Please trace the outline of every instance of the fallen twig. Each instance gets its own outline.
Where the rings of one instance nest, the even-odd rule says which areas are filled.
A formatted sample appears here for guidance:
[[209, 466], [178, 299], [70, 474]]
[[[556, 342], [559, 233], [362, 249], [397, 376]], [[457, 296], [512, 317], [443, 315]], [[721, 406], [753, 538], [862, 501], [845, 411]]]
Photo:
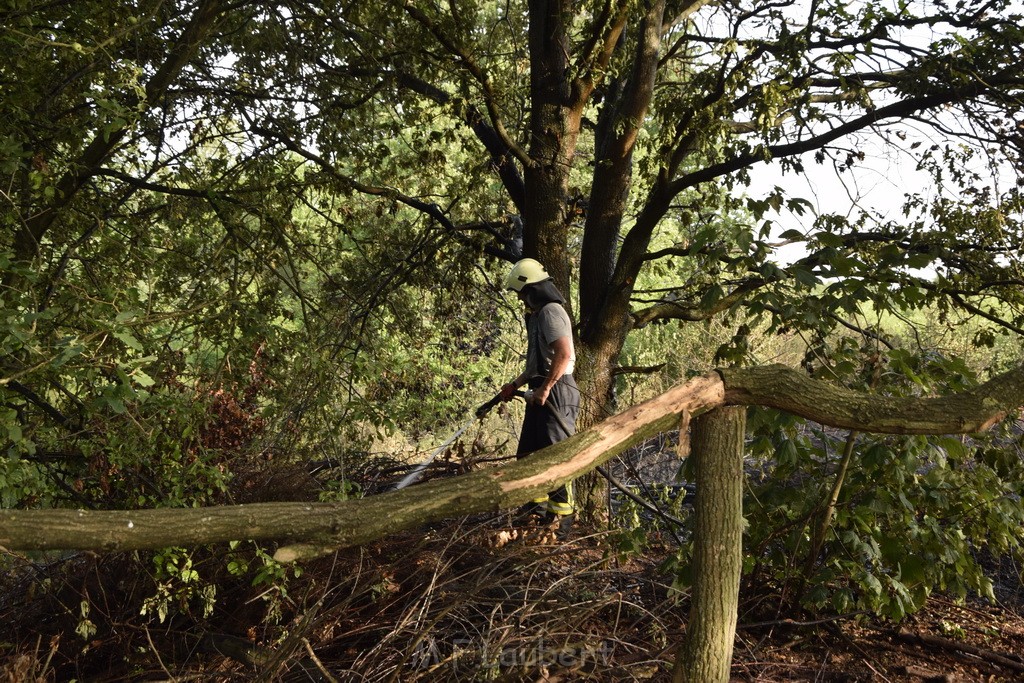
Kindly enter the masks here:
[[1019, 672], [1024, 672], [1024, 663], [1011, 658], [1016, 655], [1004, 654], [965, 643], [927, 634], [918, 634], [905, 630], [901, 630], [893, 634], [895, 638], [904, 642], [929, 645], [974, 656], [991, 663]]
[[808, 627], [817, 625], [828, 624], [853, 618], [861, 615], [868, 614], [867, 610], [828, 617], [820, 619], [808, 621], [797, 621], [790, 619], [785, 619], [736, 625], [738, 630], [745, 629], [753, 629], [774, 626]]

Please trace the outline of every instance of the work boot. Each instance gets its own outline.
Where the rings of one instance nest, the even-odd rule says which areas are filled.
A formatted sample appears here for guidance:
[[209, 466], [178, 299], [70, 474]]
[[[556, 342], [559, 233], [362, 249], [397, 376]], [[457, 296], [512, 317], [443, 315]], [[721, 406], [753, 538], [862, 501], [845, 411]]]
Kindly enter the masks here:
[[547, 526], [551, 527], [554, 531], [556, 539], [560, 542], [565, 542], [570, 538], [575, 516], [574, 514], [560, 515], [555, 515], [549, 512], [546, 518]]

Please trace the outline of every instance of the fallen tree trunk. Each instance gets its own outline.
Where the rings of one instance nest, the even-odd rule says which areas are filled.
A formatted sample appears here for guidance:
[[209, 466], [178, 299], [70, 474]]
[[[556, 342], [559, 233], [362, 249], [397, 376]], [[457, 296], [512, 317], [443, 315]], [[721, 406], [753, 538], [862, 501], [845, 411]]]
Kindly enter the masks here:
[[714, 372], [678, 385], [660, 396], [626, 410], [573, 437], [516, 462], [373, 497], [336, 503], [271, 503], [191, 509], [162, 509], [107, 511], [63, 510], [0, 510], [0, 546], [13, 550], [73, 549], [110, 551], [196, 545], [246, 539], [299, 543], [278, 550], [278, 559], [288, 562], [335, 548], [359, 545], [407, 528], [455, 516], [515, 507], [594, 468], [632, 446], [656, 434], [676, 428], [683, 411], [696, 415], [722, 405], [763, 405], [782, 409], [827, 425], [881, 433], [967, 433], [985, 430], [1024, 403], [1024, 365], [966, 393], [929, 399], [883, 397], [841, 389], [780, 365]]
[[972, 391], [931, 398], [909, 397], [892, 397], [854, 391], [814, 379], [803, 373], [781, 365], [770, 365], [760, 367], [719, 370], [726, 385], [726, 403], [733, 405], [757, 405], [776, 408], [825, 425], [864, 432], [894, 434], [938, 434], [975, 433], [987, 430], [1024, 404], [1024, 364], [981, 385]]
[[392, 533], [449, 517], [518, 506], [590, 470], [637, 443], [674, 427], [682, 410], [698, 414], [723, 402], [724, 385], [719, 374], [711, 373], [678, 386], [652, 400], [633, 407], [577, 435], [516, 462], [371, 497], [335, 503], [270, 503], [190, 509], [159, 509], [108, 511], [62, 510], [0, 510], [0, 546], [15, 550], [67, 549], [102, 550], [156, 549], [171, 546], [188, 546], [245, 539], [282, 541], [297, 543], [279, 549], [275, 557], [284, 562], [315, 556], [336, 548], [360, 545]]
[[1013, 654], [1003, 654], [985, 648], [981, 648], [964, 642], [956, 641], [928, 634], [914, 633], [904, 629], [894, 633], [894, 637], [898, 640], [915, 645], [924, 645], [941, 648], [956, 653], [963, 653], [969, 656], [968, 658], [978, 658], [1019, 673], [1024, 673], [1024, 662], [1012, 658], [1020, 656]]

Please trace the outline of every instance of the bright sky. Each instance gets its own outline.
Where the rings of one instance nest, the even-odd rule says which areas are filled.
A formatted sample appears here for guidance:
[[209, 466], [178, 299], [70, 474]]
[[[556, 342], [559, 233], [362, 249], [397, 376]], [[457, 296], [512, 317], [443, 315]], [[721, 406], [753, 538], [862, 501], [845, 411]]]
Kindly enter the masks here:
[[[815, 162], [813, 153], [803, 156], [804, 174], [782, 174], [779, 163], [762, 164], [751, 170], [751, 187], [737, 191], [755, 198], [765, 197], [777, 186], [782, 187], [788, 197], [799, 197], [811, 202], [817, 214], [834, 213], [850, 216], [863, 212], [876, 216], [879, 221], [902, 219], [902, 207], [908, 194], [917, 194], [928, 200], [956, 190], [936, 187], [930, 175], [916, 169], [920, 153], [935, 143], [946, 145], [949, 139], [938, 139], [931, 128], [919, 122], [890, 122], [856, 136], [836, 141], [833, 146], [864, 152], [865, 158], [852, 169], [840, 172], [829, 158], [822, 165]], [[766, 215], [775, 223], [775, 235], [790, 229], [805, 231], [811, 226], [814, 216], [796, 216], [784, 211], [781, 216]], [[923, 47], [939, 37], [938, 31], [922, 28], [891, 33], [902, 42]], [[804, 254], [802, 245], [789, 245], [778, 250], [777, 260], [788, 263]], [[885, 62], [881, 53], [874, 53], [864, 64], [867, 68], [898, 69], [901, 64]], [[807, 3], [799, 2], [788, 8], [798, 25], [807, 19]], [[1008, 188], [1016, 171], [1001, 168], [997, 182]], [[993, 169], [983, 167], [987, 160], [979, 157], [977, 161], [979, 173], [984, 177], [995, 177]], [[949, 129], [956, 129], [962, 125], [951, 112], [943, 122]], [[710, 28], [722, 20], [720, 16], [711, 13], [706, 17]], [[876, 104], [884, 104], [884, 93], [875, 92]], [[863, 2], [853, 2], [848, 8], [854, 12]], [[1009, 11], [1019, 13], [1022, 9], [1016, 2]], [[898, 52], [892, 54], [898, 59], [906, 57]], [[922, 6], [921, 11], [927, 15], [927, 8]], [[842, 161], [845, 154], [840, 154], [838, 161]]]
[[[814, 207], [815, 214], [834, 213], [852, 217], [866, 211], [880, 222], [903, 219], [902, 209], [907, 196], [916, 194], [930, 200], [942, 195], [953, 196], [954, 188], [937, 186], [929, 173], [917, 169], [918, 154], [933, 143], [946, 144], [949, 140], [936, 138], [929, 130], [916, 123], [894, 123], [887, 131], [891, 145], [870, 130], [862, 139], [837, 141], [838, 146], [855, 148], [865, 153], [865, 159], [857, 163], [852, 170], [840, 171], [830, 158], [823, 164], [816, 164], [813, 153], [802, 157], [805, 172], [801, 174], [789, 173], [783, 175], [779, 163], [763, 164], [751, 171], [751, 184], [743, 193], [754, 198], [766, 197], [777, 186], [782, 188], [788, 197], [806, 198]], [[775, 235], [792, 228], [807, 232], [815, 216], [810, 215], [796, 216], [784, 210], [781, 216], [767, 215], [775, 224]], [[992, 169], [984, 166], [986, 160], [982, 154], [976, 160], [977, 170], [984, 178], [995, 179], [997, 190], [1001, 184], [1005, 190], [1012, 182], [1010, 169], [1001, 169], [998, 174]], [[776, 260], [785, 265], [805, 254], [801, 244], [780, 247]], [[898, 131], [904, 139], [896, 137]]]

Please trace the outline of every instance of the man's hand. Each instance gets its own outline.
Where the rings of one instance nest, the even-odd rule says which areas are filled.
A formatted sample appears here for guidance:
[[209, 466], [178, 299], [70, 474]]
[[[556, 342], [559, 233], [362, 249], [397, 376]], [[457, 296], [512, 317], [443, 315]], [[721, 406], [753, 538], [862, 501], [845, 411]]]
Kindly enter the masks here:
[[499, 393], [500, 398], [503, 402], [507, 402], [511, 400], [515, 395], [517, 388], [514, 383], [510, 382], [503, 385]]
[[544, 406], [550, 393], [550, 387], [546, 387], [542, 385], [533, 391], [532, 398], [532, 402], [536, 405]]

